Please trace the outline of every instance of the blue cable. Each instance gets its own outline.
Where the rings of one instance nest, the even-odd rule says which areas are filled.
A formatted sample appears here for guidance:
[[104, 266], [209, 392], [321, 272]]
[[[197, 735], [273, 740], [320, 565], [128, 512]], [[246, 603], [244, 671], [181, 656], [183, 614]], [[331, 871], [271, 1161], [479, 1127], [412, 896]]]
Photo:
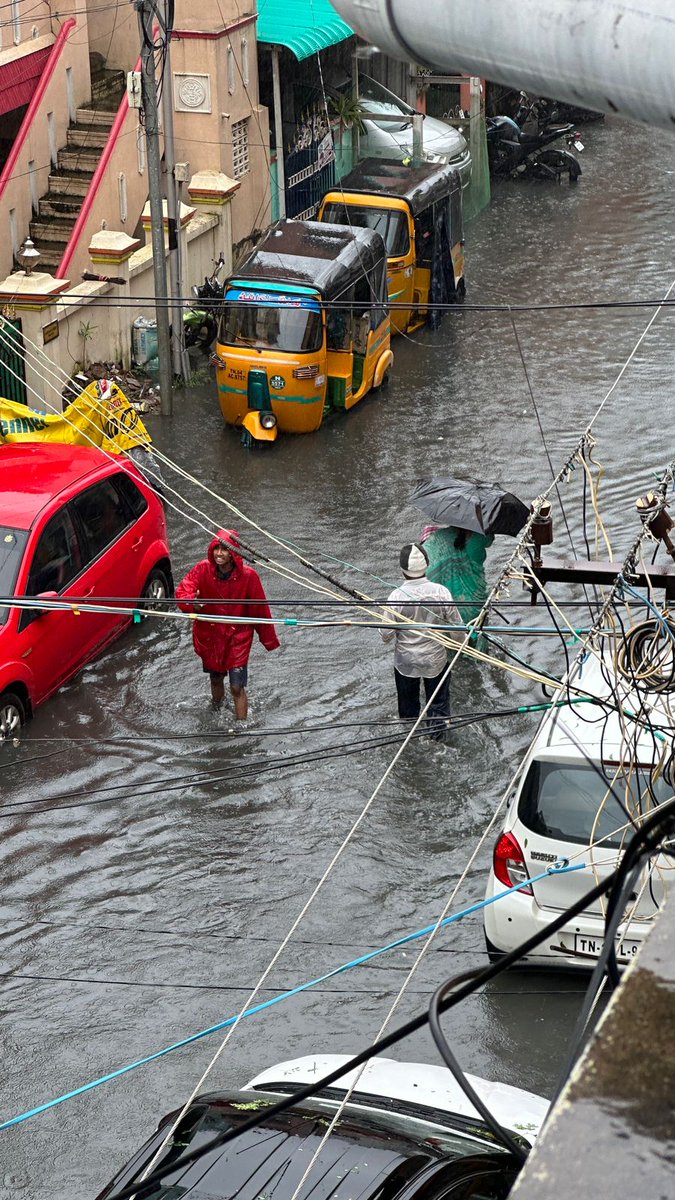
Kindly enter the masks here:
[[623, 585], [624, 590], [629, 592], [632, 596], [640, 601], [645, 603], [648, 608], [654, 615], [672, 641], [675, 642], [675, 638], [668, 622], [665, 618], [663, 614], [653, 603], [648, 596], [644, 596], [624, 580]]
[[[20, 1124], [71, 1099], [124, 1075], [129, 1072], [234, 1024], [238, 1018], [234, 1016], [149, 1055], [24, 1112], [0, 1124], [0, 1131]], [[242, 1018], [249, 1017], [268, 1009], [280, 1002], [307, 990], [353, 968], [364, 964], [383, 954], [426, 936], [437, 928], [436, 922], [338, 967], [321, 976], [297, 986], [247, 1010]], [[564, 858], [543, 872], [488, 899], [476, 903], [461, 911], [446, 918], [438, 924], [438, 928], [443, 928], [498, 901], [504, 897], [554, 874], [567, 873], [583, 869], [586, 864], [582, 863], [572, 866]]]

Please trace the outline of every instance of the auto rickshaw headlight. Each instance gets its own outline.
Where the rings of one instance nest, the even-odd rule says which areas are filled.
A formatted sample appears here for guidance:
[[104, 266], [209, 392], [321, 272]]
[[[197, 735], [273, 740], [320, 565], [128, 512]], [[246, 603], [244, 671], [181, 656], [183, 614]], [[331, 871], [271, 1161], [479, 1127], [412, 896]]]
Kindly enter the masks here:
[[268, 412], [261, 415], [260, 422], [262, 428], [271, 429], [275, 427], [277, 423], [277, 419], [274, 413]]

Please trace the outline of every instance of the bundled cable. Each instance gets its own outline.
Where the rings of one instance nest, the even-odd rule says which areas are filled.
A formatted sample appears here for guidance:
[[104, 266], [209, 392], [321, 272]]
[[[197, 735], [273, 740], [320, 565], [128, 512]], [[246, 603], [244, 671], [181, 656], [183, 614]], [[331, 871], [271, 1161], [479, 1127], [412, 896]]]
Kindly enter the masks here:
[[622, 674], [630, 679], [636, 688], [658, 693], [675, 691], [675, 618], [666, 611], [661, 615], [646, 619], [628, 631], [619, 645], [617, 655], [617, 665]]

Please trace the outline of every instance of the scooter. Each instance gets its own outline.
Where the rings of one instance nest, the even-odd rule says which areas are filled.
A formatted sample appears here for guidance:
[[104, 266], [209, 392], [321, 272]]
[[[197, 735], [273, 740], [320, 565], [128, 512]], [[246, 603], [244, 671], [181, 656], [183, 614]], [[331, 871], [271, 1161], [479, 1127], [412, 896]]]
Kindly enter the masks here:
[[225, 265], [223, 252], [215, 263], [214, 271], [210, 277], [205, 277], [203, 284], [191, 287], [192, 295], [203, 303], [184, 310], [183, 316], [185, 344], [187, 348], [197, 346], [207, 351], [215, 339], [217, 331], [217, 309], [224, 296], [224, 284], [219, 281], [219, 277]]
[[582, 172], [577, 158], [567, 150], [557, 148], [545, 149], [549, 144], [562, 138], [580, 152], [585, 148], [571, 124], [554, 127], [547, 126], [534, 132], [526, 132], [514, 119], [504, 116], [497, 116], [486, 121], [489, 162], [492, 174], [496, 177], [521, 177], [553, 179], [559, 182], [562, 174], [568, 174], [570, 183], [576, 183]]

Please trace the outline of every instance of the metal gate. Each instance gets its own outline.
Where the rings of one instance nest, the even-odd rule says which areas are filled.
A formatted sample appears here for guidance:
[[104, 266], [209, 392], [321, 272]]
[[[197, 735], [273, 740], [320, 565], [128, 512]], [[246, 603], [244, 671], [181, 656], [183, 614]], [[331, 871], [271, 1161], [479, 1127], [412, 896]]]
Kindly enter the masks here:
[[0, 317], [0, 397], [23, 404], [27, 404], [25, 376], [25, 352], [22, 334], [21, 320]]
[[286, 187], [286, 216], [306, 220], [315, 218], [324, 194], [332, 188], [335, 182], [335, 164], [334, 159], [327, 163], [321, 164], [314, 149], [307, 149], [289, 155], [285, 165], [287, 182]]
[[324, 194], [335, 184], [335, 151], [331, 129], [324, 109], [316, 105], [306, 111], [296, 127], [291, 149], [285, 160], [285, 192], [286, 214], [289, 218], [310, 219], [315, 217]]

